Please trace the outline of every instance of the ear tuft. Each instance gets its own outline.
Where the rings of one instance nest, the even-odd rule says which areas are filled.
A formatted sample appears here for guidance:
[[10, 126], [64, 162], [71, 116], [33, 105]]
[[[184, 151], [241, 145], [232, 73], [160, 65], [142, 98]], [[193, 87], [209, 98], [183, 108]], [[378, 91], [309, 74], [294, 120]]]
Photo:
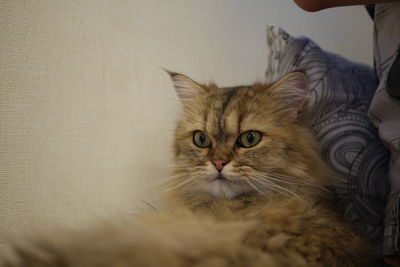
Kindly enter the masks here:
[[200, 91], [205, 90], [205, 88], [185, 75], [165, 70], [170, 76], [172, 81], [175, 88], [175, 90], [179, 98], [184, 105], [186, 105], [192, 101], [193, 99]]
[[303, 72], [297, 71], [299, 72], [293, 72], [286, 75], [279, 80], [274, 84], [270, 88], [271, 92], [280, 99], [282, 103], [286, 105], [288, 109], [293, 109], [296, 119], [302, 110], [309, 93], [308, 88], [308, 83], [307, 76]]

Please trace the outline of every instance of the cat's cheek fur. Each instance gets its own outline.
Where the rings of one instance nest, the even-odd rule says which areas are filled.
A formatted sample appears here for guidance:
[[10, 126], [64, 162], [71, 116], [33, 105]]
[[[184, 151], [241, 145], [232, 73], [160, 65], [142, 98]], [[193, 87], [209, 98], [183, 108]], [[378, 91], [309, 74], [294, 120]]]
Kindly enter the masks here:
[[229, 162], [224, 168], [221, 173], [223, 177], [235, 183], [241, 183], [244, 185], [246, 184], [242, 182], [244, 181], [244, 179], [240, 171], [237, 167], [233, 166], [236, 164], [233, 162]]
[[211, 182], [216, 179], [219, 175], [219, 173], [214, 166], [210, 161], [208, 161], [205, 168], [204, 175], [203, 179], [207, 182]]
[[178, 145], [175, 146], [177, 151], [179, 151], [179, 154], [177, 154], [176, 159], [177, 162], [187, 162], [191, 163], [188, 165], [202, 165], [204, 161], [207, 161], [207, 153], [205, 149], [200, 149], [193, 146], [192, 141], [188, 142], [185, 138], [186, 142], [182, 142], [182, 144]]

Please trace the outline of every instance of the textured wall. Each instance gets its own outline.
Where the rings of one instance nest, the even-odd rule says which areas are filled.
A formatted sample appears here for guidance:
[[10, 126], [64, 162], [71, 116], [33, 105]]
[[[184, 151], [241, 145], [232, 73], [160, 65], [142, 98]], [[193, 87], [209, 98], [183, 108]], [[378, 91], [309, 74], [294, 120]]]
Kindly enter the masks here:
[[200, 81], [213, 80], [222, 85], [234, 85], [251, 82], [262, 77], [265, 66], [265, 29], [267, 23], [278, 24], [294, 35], [308, 35], [323, 47], [356, 60], [369, 63], [371, 59], [371, 22], [362, 7], [344, 8], [312, 14], [305, 13], [289, 0], [244, 1], [236, 0], [198, 0], [194, 1], [176, 0], [117, 0], [65, 1], [37, 0], [33, 1], [0, 1], [0, 239], [5, 234], [41, 221], [85, 222], [90, 216], [107, 216], [107, 214], [136, 212], [143, 204], [142, 199], [151, 201], [148, 187], [168, 172], [171, 131], [179, 106], [168, 78], [159, 67], [189, 74]]

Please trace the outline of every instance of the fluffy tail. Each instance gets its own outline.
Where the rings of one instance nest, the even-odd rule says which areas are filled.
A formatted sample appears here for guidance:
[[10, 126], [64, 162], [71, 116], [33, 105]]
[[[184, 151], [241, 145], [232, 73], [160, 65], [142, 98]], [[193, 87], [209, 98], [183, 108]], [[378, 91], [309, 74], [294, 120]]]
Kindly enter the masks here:
[[[138, 222], [123, 222], [118, 224], [106, 225], [87, 231], [69, 231], [54, 233], [32, 241], [18, 242], [13, 249], [14, 253], [4, 260], [2, 267], [98, 267], [126, 267], [130, 266], [141, 267], [148, 267], [163, 266], [167, 267], [184, 266], [202, 266], [206, 267], [221, 266], [279, 266], [265, 254], [252, 249], [243, 244], [242, 240], [255, 223], [243, 222], [230, 223], [226, 222], [217, 222], [211, 219], [198, 220], [194, 216], [186, 215], [179, 218], [169, 215], [158, 214], [143, 218]], [[265, 265], [266, 261], [270, 261], [271, 265]]]

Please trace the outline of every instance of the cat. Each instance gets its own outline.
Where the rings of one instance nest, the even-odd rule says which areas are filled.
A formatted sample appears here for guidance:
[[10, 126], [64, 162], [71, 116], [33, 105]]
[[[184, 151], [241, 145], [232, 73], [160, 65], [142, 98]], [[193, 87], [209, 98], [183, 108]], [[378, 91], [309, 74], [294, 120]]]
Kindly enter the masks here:
[[335, 204], [335, 199], [328, 189], [330, 185], [340, 182], [331, 172], [319, 154], [316, 143], [307, 124], [307, 77], [301, 72], [289, 73], [272, 85], [257, 83], [250, 86], [219, 88], [214, 84], [203, 85], [182, 74], [169, 72], [183, 109], [182, 117], [176, 127], [173, 147], [174, 159], [174, 174], [165, 183], [169, 205], [162, 210], [135, 218], [96, 226], [89, 230], [74, 231], [66, 230], [14, 244], [14, 254], [3, 263], [2, 267], [49, 266], [56, 267], [145, 266], [200, 266], [214, 267], [233, 266], [266, 266], [273, 267], [296, 266], [374, 266], [373, 250], [343, 219]]

